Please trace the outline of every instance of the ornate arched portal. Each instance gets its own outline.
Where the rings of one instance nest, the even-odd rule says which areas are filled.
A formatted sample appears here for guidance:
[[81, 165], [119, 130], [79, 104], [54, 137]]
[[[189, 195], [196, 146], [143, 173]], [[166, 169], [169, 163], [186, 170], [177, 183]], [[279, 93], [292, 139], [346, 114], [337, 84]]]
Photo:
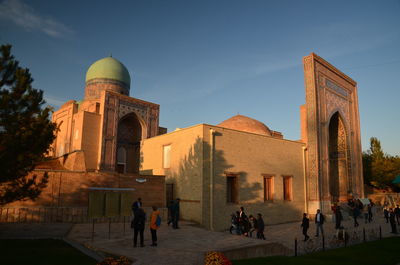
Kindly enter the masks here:
[[142, 126], [139, 119], [135, 113], [130, 113], [121, 118], [118, 124], [117, 145], [116, 171], [120, 173], [139, 173], [140, 157], [140, 142], [142, 138]]
[[331, 118], [329, 124], [329, 190], [332, 203], [333, 202], [342, 201], [346, 201], [349, 192], [348, 173], [348, 167], [349, 159], [348, 152], [349, 148], [347, 139], [347, 135], [344, 123], [338, 112], [336, 112]]

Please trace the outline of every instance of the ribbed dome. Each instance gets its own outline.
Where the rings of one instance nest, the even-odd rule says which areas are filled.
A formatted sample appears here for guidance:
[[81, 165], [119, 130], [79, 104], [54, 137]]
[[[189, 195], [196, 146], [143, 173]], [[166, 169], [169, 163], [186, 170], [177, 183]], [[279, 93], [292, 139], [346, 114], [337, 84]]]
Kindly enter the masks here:
[[119, 81], [125, 83], [129, 88], [131, 80], [129, 73], [125, 66], [120, 62], [112, 57], [106, 57], [93, 63], [89, 68], [86, 74], [86, 82], [90, 80], [98, 78], [111, 79]]
[[257, 120], [241, 115], [236, 115], [224, 121], [217, 125], [218, 126], [231, 129], [259, 134], [271, 136], [271, 132], [269, 128], [263, 123]]

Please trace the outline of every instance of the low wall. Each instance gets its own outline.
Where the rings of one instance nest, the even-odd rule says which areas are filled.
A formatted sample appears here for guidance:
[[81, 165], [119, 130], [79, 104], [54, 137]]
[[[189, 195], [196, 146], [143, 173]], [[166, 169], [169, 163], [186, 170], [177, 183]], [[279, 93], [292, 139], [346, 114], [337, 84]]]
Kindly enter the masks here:
[[[2, 207], [0, 210], [0, 223], [59, 223], [86, 223], [91, 222], [95, 219], [96, 222], [109, 222], [111, 218], [111, 222], [130, 222], [132, 216], [103, 217], [99, 218], [93, 218], [88, 217], [88, 207]], [[168, 208], [159, 208], [161, 218], [165, 222], [167, 221], [168, 213]], [[148, 220], [152, 211], [151, 207], [143, 207]]]
[[254, 245], [256, 246], [243, 247], [232, 249], [226, 249], [218, 250], [221, 252], [230, 260], [235, 260], [255, 258], [259, 257], [274, 256], [284, 256], [293, 255], [293, 251], [279, 243], [264, 243], [266, 244]]

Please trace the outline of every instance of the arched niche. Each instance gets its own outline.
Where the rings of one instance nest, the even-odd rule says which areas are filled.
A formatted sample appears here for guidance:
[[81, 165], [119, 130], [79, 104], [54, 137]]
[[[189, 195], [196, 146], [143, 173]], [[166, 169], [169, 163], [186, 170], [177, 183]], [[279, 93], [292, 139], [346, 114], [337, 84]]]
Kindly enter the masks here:
[[117, 142], [117, 152], [116, 167], [116, 171], [120, 173], [139, 173], [140, 157], [140, 143], [144, 129], [139, 117], [133, 112], [124, 116], [120, 119], [118, 123]]
[[350, 159], [348, 135], [347, 133], [345, 124], [339, 112], [335, 112], [331, 117], [329, 123], [329, 141], [328, 145], [329, 155], [329, 191], [332, 202], [345, 201], [347, 200], [349, 193], [351, 193], [349, 182], [349, 178], [348, 174], [349, 170], [349, 163]]

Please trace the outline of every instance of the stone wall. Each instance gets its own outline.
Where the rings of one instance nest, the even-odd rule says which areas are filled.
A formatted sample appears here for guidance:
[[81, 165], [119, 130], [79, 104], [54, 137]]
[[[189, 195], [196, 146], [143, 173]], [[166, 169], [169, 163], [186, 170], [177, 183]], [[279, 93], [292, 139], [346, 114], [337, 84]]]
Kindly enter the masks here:
[[[143, 153], [142, 171], [148, 174], [161, 174], [166, 176], [166, 183], [174, 183], [174, 197], [181, 198], [181, 218], [195, 221], [207, 228], [214, 230], [223, 230], [229, 228], [230, 220], [230, 214], [238, 210], [240, 206], [244, 206], [248, 214], [262, 213], [267, 224], [273, 224], [301, 220], [301, 215], [305, 208], [304, 187], [303, 149], [304, 143], [233, 130], [215, 126], [202, 124], [144, 140], [141, 149]], [[238, 173], [239, 191], [237, 203], [227, 203], [227, 184], [226, 179], [229, 172]], [[274, 177], [273, 184], [274, 197], [273, 201], [264, 202], [264, 177], [265, 173]], [[292, 176], [292, 201], [283, 200], [283, 176]], [[163, 168], [163, 148], [166, 144], [171, 146], [170, 157], [170, 168]], [[210, 226], [210, 217], [211, 208], [213, 208], [213, 227]], [[214, 139], [212, 143], [210, 133], [210, 129], [214, 130]], [[210, 179], [211, 169], [213, 173], [213, 182], [211, 185]], [[212, 163], [210, 156], [213, 149]], [[212, 197], [209, 189], [213, 190]]]
[[[56, 219], [67, 220], [78, 219], [83, 221], [87, 214], [89, 191], [89, 187], [106, 188], [133, 188], [134, 190], [130, 191], [132, 203], [140, 196], [143, 202], [144, 207], [156, 206], [159, 208], [165, 208], [165, 181], [164, 176], [157, 176], [121, 175], [113, 173], [81, 172], [77, 172], [62, 170], [55, 170], [49, 171], [47, 170], [49, 177], [47, 186], [36, 200], [32, 201], [19, 201], [2, 206], [9, 211], [13, 211], [13, 216], [25, 216], [20, 220], [29, 219], [29, 216], [36, 215], [36, 219], [51, 218], [39, 216], [50, 216], [46, 212], [57, 211], [57, 215], [65, 216]], [[46, 171], [42, 170], [36, 170], [29, 175], [36, 174], [40, 179]], [[26, 210], [16, 210], [22, 208]]]

